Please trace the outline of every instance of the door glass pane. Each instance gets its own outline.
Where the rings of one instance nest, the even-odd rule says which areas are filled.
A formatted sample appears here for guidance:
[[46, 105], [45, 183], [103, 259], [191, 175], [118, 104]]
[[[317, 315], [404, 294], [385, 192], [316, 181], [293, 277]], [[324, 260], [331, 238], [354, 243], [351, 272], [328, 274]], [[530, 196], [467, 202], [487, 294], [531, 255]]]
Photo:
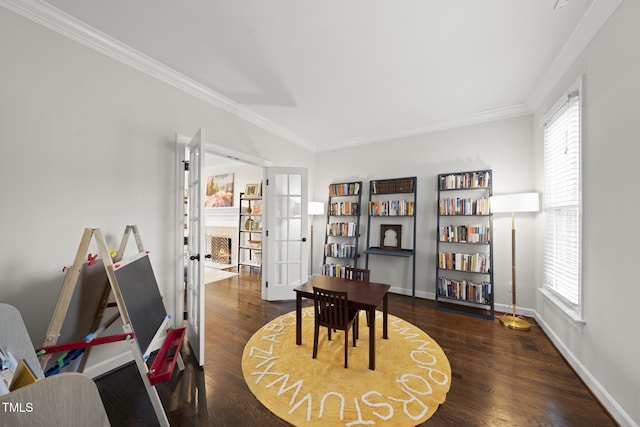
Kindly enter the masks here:
[[279, 241], [286, 240], [287, 238], [287, 222], [286, 218], [275, 219], [275, 236], [274, 236], [276, 243]]
[[289, 231], [288, 229], [289, 236], [289, 240], [295, 240], [299, 241], [302, 237], [301, 230], [301, 219], [289, 219]]
[[299, 197], [289, 197], [289, 204], [288, 202], [289, 208], [289, 217], [300, 217], [301, 215], [301, 198]]
[[290, 285], [295, 285], [299, 283], [301, 283], [301, 264], [297, 264], [290, 263], [292, 264], [288, 264], [288, 279], [289, 279], [287, 283]]
[[286, 283], [287, 277], [287, 264], [276, 264], [275, 267], [275, 283]]
[[274, 259], [277, 263], [285, 262], [287, 257], [287, 247], [286, 242], [275, 242], [274, 246], [275, 250]]
[[289, 194], [294, 195], [300, 195], [302, 186], [301, 185], [301, 176], [296, 174], [297, 175], [290, 175], [289, 178], [289, 182], [290, 186], [289, 190]]
[[277, 196], [280, 195], [284, 195], [288, 194], [288, 188], [287, 177], [289, 177], [285, 174], [276, 174], [275, 179], [275, 193], [273, 193]]
[[275, 218], [283, 218], [287, 216], [287, 198], [285, 197], [276, 197], [275, 200], [275, 204], [274, 208], [275, 212]]
[[289, 261], [292, 262], [300, 262], [301, 260], [302, 242], [300, 241], [290, 241], [288, 245], [289, 251]]

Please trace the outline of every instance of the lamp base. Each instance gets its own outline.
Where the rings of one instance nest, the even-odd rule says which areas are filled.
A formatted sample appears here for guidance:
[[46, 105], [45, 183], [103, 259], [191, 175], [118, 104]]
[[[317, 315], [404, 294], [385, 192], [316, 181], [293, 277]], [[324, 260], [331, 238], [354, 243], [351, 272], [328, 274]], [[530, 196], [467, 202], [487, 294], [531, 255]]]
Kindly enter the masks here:
[[497, 316], [501, 324], [508, 328], [519, 330], [528, 330], [532, 327], [528, 322], [523, 319], [517, 317], [513, 315], [505, 315], [501, 316]]

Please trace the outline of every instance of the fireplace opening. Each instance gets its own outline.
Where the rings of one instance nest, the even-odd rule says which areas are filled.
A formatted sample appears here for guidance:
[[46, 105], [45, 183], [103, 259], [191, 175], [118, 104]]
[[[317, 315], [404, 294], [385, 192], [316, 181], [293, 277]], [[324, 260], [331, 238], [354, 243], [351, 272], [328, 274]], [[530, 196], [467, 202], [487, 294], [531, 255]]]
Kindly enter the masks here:
[[232, 258], [231, 259], [232, 251], [232, 240], [230, 237], [218, 236], [211, 236], [211, 249], [212, 261], [223, 264], [231, 264]]

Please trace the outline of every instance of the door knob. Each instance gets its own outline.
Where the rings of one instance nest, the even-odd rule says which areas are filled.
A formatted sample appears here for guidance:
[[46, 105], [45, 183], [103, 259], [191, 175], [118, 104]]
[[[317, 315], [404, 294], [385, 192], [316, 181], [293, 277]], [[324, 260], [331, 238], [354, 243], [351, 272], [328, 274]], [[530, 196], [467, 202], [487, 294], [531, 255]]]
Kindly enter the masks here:
[[307, 240], [306, 236], [305, 238], [304, 236], [302, 239], [302, 242], [306, 242]]
[[195, 260], [200, 261], [200, 254], [196, 254], [198, 255], [194, 255], [190, 256], [190, 260], [193, 261]]

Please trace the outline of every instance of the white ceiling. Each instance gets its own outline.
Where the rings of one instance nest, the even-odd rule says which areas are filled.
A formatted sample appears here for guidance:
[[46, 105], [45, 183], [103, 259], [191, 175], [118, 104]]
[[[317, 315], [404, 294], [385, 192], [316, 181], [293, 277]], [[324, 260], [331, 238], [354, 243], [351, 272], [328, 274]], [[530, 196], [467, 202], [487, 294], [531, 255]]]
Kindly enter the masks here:
[[93, 34], [98, 44], [118, 40], [120, 50], [130, 49], [128, 55], [141, 62], [155, 60], [192, 86], [215, 102], [307, 148], [320, 151], [528, 113], [535, 109], [563, 71], [562, 67], [583, 48], [600, 6], [612, 0], [560, 0], [567, 5], [554, 10], [555, 0], [239, 0], [193, 0], [184, 2], [172, 0], [48, 0], [49, 4], [35, 0], [0, 0], [4, 3], [22, 4], [65, 22], [67, 26]]

